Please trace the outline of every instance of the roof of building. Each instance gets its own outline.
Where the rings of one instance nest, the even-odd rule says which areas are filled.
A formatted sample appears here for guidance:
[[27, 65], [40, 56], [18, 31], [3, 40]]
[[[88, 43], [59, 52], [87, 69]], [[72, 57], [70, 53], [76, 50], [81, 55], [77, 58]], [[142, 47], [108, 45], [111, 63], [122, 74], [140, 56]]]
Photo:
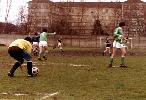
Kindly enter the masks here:
[[59, 6], [61, 5], [65, 7], [90, 7], [88, 8], [92, 7], [90, 8], [97, 7], [104, 8], [102, 7], [107, 8], [116, 8], [114, 7], [119, 8], [121, 8], [122, 4], [123, 3], [145, 3], [140, 0], [128, 0], [124, 2], [57, 2], [53, 2], [49, 0], [33, 0], [28, 3], [51, 3], [49, 2], [54, 3]]
[[133, 3], [137, 3], [142, 2], [144, 1], [138, 0], [128, 0], [125, 2]]
[[101, 7], [107, 8], [105, 7], [110, 8], [121, 7], [121, 4], [123, 3], [119, 2], [54, 2], [57, 4], [61, 5], [65, 7], [90, 7], [88, 8], [93, 7], [91, 8], [96, 7], [98, 7], [103, 8]]
[[35, 3], [49, 3], [51, 1], [49, 0], [33, 0], [28, 2]]

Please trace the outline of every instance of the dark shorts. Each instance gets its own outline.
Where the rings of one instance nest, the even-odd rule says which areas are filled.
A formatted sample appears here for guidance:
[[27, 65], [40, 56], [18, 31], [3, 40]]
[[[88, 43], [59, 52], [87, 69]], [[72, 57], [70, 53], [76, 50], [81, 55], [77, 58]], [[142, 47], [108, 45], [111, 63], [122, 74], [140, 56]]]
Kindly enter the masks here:
[[111, 47], [111, 44], [107, 44], [106, 47]]
[[11, 57], [13, 57], [13, 58], [21, 63], [25, 62], [24, 61], [24, 59], [28, 61], [31, 60], [31, 56], [22, 49], [16, 46], [12, 46], [14, 47], [9, 47], [8, 52]]

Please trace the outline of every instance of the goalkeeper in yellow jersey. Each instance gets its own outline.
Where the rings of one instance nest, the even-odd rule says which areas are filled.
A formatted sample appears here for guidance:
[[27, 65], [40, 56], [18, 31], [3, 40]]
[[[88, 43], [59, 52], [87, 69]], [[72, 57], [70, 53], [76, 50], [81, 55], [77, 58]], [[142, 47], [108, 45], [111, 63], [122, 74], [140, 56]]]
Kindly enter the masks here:
[[32, 71], [32, 67], [31, 54], [30, 56], [32, 48], [31, 39], [30, 37], [26, 37], [25, 39], [17, 39], [10, 44], [8, 48], [8, 52], [10, 56], [16, 60], [16, 61], [8, 73], [9, 78], [10, 77], [13, 77], [15, 72], [18, 67], [22, 67], [21, 66], [24, 62], [25, 59], [27, 62], [27, 69], [28, 77], [32, 77], [33, 76]]

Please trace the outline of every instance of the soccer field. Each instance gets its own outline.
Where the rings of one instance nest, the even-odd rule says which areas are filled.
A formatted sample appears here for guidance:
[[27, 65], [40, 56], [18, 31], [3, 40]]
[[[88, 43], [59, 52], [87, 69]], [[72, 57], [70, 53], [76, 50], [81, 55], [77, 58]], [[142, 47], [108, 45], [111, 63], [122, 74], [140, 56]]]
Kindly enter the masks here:
[[120, 57], [118, 55], [114, 61], [115, 68], [107, 68], [108, 64], [109, 56], [102, 56], [97, 53], [95, 48], [90, 50], [86, 48], [81, 49], [65, 49], [64, 55], [60, 54], [57, 50], [50, 49], [48, 59], [47, 61], [38, 61], [36, 57], [33, 57], [33, 66], [38, 67], [40, 71], [38, 77], [27, 77], [26, 68], [26, 64], [24, 64], [22, 70], [18, 69], [15, 74], [15, 77], [11, 78], [7, 76], [7, 73], [11, 67], [15, 60], [9, 57], [7, 53], [7, 47], [1, 47], [0, 52], [0, 61], [1, 65], [0, 78], [0, 100], [146, 100], [146, 56], [126, 56], [126, 63], [129, 68], [119, 68], [120, 61]]

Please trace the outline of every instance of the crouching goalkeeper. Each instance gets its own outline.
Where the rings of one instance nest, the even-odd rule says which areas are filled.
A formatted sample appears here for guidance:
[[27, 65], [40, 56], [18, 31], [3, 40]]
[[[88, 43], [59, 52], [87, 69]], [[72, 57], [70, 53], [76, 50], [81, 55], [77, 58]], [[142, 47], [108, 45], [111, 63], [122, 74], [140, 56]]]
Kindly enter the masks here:
[[33, 76], [32, 71], [32, 65], [31, 56], [30, 54], [32, 49], [31, 38], [29, 37], [24, 38], [26, 39], [17, 39], [10, 44], [8, 48], [8, 52], [10, 56], [16, 60], [16, 61], [8, 73], [9, 78], [10, 77], [13, 77], [16, 69], [19, 67], [21, 67], [21, 66], [24, 62], [25, 59], [27, 62], [27, 69], [28, 77], [32, 77]]

